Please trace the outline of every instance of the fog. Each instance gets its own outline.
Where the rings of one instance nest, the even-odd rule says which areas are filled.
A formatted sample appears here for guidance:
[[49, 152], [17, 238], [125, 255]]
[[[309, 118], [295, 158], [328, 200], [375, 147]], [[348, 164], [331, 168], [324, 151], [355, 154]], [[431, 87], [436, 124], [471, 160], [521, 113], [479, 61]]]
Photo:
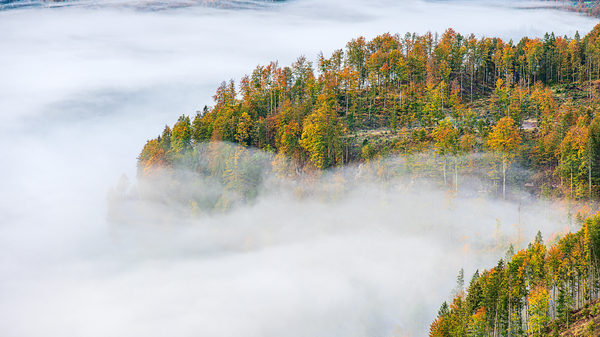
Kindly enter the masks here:
[[[493, 249], [496, 217], [508, 237], [514, 234], [512, 226], [518, 222], [518, 205], [481, 198], [457, 198], [450, 207], [444, 190], [392, 188], [382, 183], [357, 184], [345, 197], [337, 201], [301, 200], [265, 192], [253, 205], [241, 206], [225, 214], [208, 216], [163, 228], [142, 225], [120, 227], [116, 237], [108, 232], [106, 192], [124, 173], [134, 181], [136, 158], [144, 144], [183, 114], [191, 115], [208, 103], [222, 80], [239, 79], [257, 65], [275, 61], [286, 66], [302, 54], [314, 61], [319, 50], [327, 54], [360, 35], [370, 38], [385, 32], [442, 32], [450, 26], [460, 33], [519, 40], [522, 35], [540, 36], [548, 30], [560, 35], [586, 34], [597, 20], [553, 10], [523, 9], [513, 3], [391, 1], [298, 0], [289, 2], [228, 3], [225, 10], [214, 1], [206, 6], [181, 7], [174, 2], [70, 2], [60, 6], [40, 5], [0, 11], [0, 164], [0, 334], [4, 336], [282, 336], [382, 336], [403, 335], [424, 336], [441, 302], [448, 299], [458, 270], [464, 266], [468, 277], [478, 268], [490, 268], [503, 253]], [[541, 228], [545, 237], [565, 226], [565, 215], [557, 208], [546, 217], [541, 203], [531, 199], [521, 215], [526, 242]]]

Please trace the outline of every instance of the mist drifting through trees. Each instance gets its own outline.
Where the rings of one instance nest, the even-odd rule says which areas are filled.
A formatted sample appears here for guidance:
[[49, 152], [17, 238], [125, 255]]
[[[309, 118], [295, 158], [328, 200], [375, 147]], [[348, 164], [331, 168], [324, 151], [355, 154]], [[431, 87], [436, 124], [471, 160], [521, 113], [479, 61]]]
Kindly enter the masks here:
[[[148, 336], [181, 335], [242, 336], [385, 336], [408, 332], [416, 336], [424, 336], [442, 301], [448, 298], [457, 270], [464, 267], [468, 274], [498, 258], [493, 248], [480, 259], [473, 254], [493, 246], [498, 217], [503, 235], [511, 237], [518, 219], [518, 204], [484, 201], [460, 201], [450, 208], [442, 191], [395, 191], [376, 183], [362, 185], [342, 201], [323, 203], [315, 199], [300, 203], [267, 193], [253, 205], [224, 215], [204, 218], [195, 227], [187, 222], [177, 228], [120, 228], [116, 238], [111, 236], [107, 222], [106, 190], [124, 173], [134, 181], [137, 157], [146, 140], [156, 137], [157, 130], [184, 114], [190, 115], [208, 103], [221, 81], [241, 77], [256, 66], [274, 60], [290, 65], [300, 54], [315, 62], [319, 50], [327, 55], [350, 39], [363, 35], [368, 38], [387, 32], [443, 32], [448, 26], [462, 33], [508, 38], [533, 37], [552, 31], [561, 36], [587, 33], [597, 21], [571, 13], [463, 3], [328, 1], [296, 1], [256, 10], [230, 10], [211, 7], [181, 8], [159, 12], [120, 6], [71, 6], [0, 11], [0, 52], [0, 136], [4, 145], [0, 150], [0, 333], [4, 336], [81, 335]], [[526, 241], [530, 241], [540, 225], [545, 235], [564, 228], [565, 223], [560, 211], [545, 218], [543, 205], [531, 201], [522, 213]]]

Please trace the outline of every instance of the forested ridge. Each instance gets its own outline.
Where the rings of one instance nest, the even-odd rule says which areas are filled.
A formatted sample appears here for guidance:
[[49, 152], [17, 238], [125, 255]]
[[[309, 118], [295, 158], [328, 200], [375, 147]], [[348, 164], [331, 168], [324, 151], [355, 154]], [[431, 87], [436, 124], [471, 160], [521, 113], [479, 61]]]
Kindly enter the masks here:
[[600, 17], [600, 1], [596, 0], [575, 0], [577, 1], [569, 0], [546, 0], [543, 2], [550, 3], [556, 3], [556, 8], [563, 8], [567, 10], [585, 14], [596, 17]]
[[[138, 178], [150, 177], [157, 170], [187, 169], [196, 172], [201, 171], [208, 152], [200, 145], [221, 142], [235, 143], [243, 147], [260, 149], [277, 155], [278, 162], [295, 168], [295, 173], [305, 174], [357, 162], [369, 161], [392, 156], [410, 156], [427, 153], [431, 158], [419, 169], [426, 170], [448, 188], [458, 190], [459, 175], [476, 171], [492, 186], [490, 193], [503, 198], [510, 197], [510, 186], [525, 188], [538, 195], [564, 197], [576, 200], [596, 200], [600, 194], [600, 117], [598, 113], [600, 80], [599, 24], [585, 36], [563, 37], [550, 33], [541, 38], [523, 38], [517, 43], [496, 38], [464, 36], [449, 28], [442, 34], [382, 34], [369, 41], [362, 37], [354, 39], [328, 57], [321, 54], [315, 66], [302, 55], [290, 66], [281, 66], [276, 62], [257, 67], [236, 84], [232, 81], [222, 83], [214, 94], [214, 106], [206, 106], [193, 117], [182, 115], [172, 128], [166, 125], [162, 134], [146, 143], [138, 159]], [[233, 174], [247, 169], [223, 168], [220, 179], [230, 184], [232, 177], [243, 180], [238, 185], [248, 186], [258, 183], [253, 175]], [[511, 174], [511, 167], [516, 164], [527, 171]], [[236, 154], [234, 150], [229, 157], [231, 163]]]

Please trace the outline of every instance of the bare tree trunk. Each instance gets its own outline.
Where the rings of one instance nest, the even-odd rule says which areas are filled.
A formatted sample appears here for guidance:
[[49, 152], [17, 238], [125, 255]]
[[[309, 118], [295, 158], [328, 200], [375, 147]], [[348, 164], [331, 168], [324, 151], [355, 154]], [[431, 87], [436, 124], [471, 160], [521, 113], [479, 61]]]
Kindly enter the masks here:
[[503, 159], [503, 197], [504, 201], [506, 199], [505, 195], [506, 177], [506, 159]]
[[444, 181], [444, 185], [447, 186], [446, 169], [446, 158], [444, 155], [443, 160], [443, 173]]
[[348, 114], [348, 102], [349, 104], [348, 100], [349, 102], [348, 95], [348, 91], [346, 87], [346, 112], [345, 114], [347, 118]]
[[553, 285], [552, 291], [553, 295], [552, 306], [552, 319], [556, 319], [556, 286]]
[[386, 110], [386, 106], [387, 90], [387, 86], [388, 85], [384, 84], [384, 94], [383, 92], [384, 96], [384, 115]]
[[370, 101], [369, 110], [369, 123], [371, 119], [371, 108], [375, 98], [375, 91], [374, 91], [373, 95], [373, 99], [374, 100]]
[[592, 163], [591, 156], [591, 148], [588, 155], [588, 179], [589, 197], [589, 201], [591, 204], [592, 200], [592, 191], [591, 172], [591, 167]]
[[498, 308], [498, 301], [496, 301], [496, 306], [494, 322], [494, 327], [493, 336], [496, 337], [497, 335], [497, 324]]
[[462, 99], [463, 83], [463, 76], [462, 67], [461, 65], [460, 78], [460, 98]]
[[455, 169], [455, 191], [458, 192], [458, 181], [457, 164], [457, 158], [455, 155], [454, 159], [455, 163], [454, 167]]
[[443, 88], [439, 88], [441, 89], [441, 114], [443, 115], [444, 100], [444, 96], [445, 90]]
[[570, 190], [571, 200], [573, 196], [573, 173], [572, 164], [571, 162], [570, 169]]
[[511, 324], [512, 320], [511, 307], [511, 301], [510, 294], [509, 292], [508, 307], [508, 332], [507, 337], [511, 337]]
[[473, 69], [471, 72], [470, 92], [470, 101], [472, 104], [473, 100]]

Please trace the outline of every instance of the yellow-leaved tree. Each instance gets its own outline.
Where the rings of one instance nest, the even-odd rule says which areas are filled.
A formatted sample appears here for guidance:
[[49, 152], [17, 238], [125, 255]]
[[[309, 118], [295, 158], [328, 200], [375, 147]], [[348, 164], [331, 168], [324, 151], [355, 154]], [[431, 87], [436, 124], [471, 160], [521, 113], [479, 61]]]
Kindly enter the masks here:
[[332, 109], [327, 103], [324, 103], [305, 119], [302, 134], [299, 144], [308, 152], [310, 162], [317, 168], [322, 170], [338, 163], [343, 163], [342, 138], [344, 131], [343, 127], [338, 121]]
[[459, 149], [459, 130], [453, 126], [452, 120], [446, 118], [438, 123], [432, 132], [435, 143], [436, 152], [443, 158], [443, 169], [444, 185], [447, 186], [446, 169], [446, 157], [449, 155], [453, 156], [455, 160], [455, 189], [458, 190], [457, 179], [457, 166], [456, 159]]
[[502, 117], [493, 128], [492, 132], [489, 133], [487, 142], [488, 147], [500, 157], [502, 161], [503, 171], [503, 198], [506, 197], [505, 189], [506, 185], [506, 171], [516, 154], [515, 152], [521, 142], [521, 135], [513, 119], [509, 117]]
[[237, 128], [235, 136], [236, 141], [242, 146], [248, 146], [250, 141], [251, 131], [253, 126], [253, 122], [249, 114], [243, 111], [238, 120]]
[[547, 324], [551, 320], [548, 316], [549, 306], [549, 296], [548, 289], [544, 286], [538, 286], [531, 290], [529, 298], [529, 317], [530, 315], [529, 326], [527, 332], [533, 334], [540, 334], [542, 330]]

